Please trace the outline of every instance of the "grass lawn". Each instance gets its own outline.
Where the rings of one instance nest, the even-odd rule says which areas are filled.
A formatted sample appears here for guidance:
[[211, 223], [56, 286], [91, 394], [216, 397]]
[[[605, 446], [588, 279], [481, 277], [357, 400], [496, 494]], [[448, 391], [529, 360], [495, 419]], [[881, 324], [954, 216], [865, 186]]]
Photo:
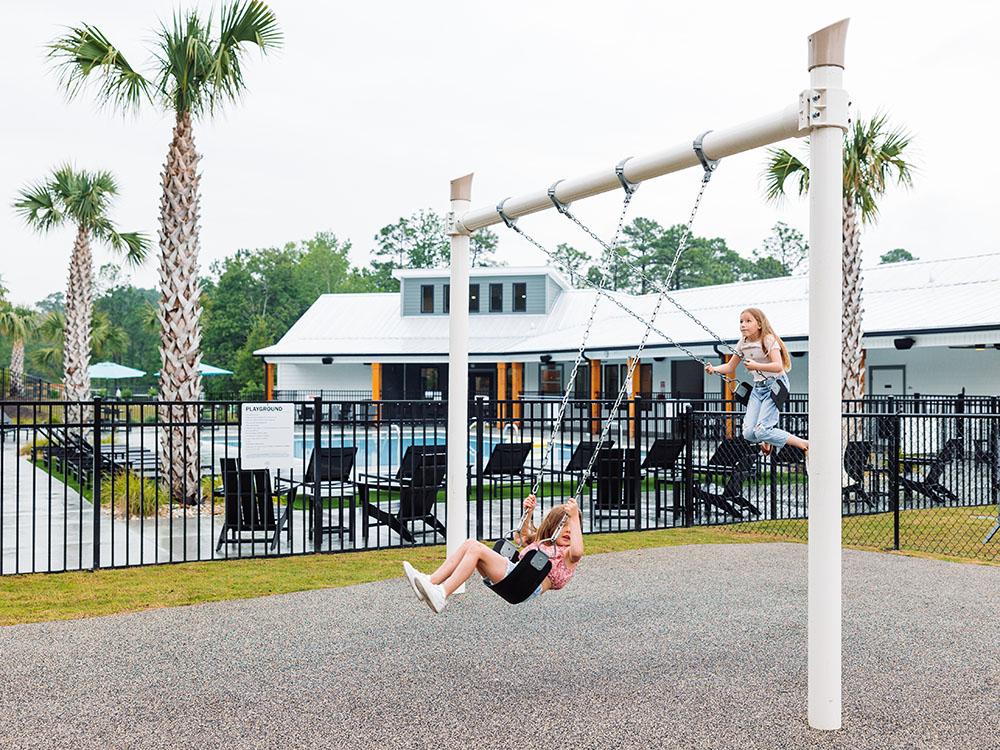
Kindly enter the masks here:
[[[956, 560], [970, 557], [977, 558], [975, 562], [1000, 565], [1000, 534], [984, 547], [982, 540], [996, 521], [996, 505], [952, 508], [941, 507], [900, 511], [900, 552], [915, 553], [940, 559]], [[889, 550], [893, 545], [893, 513], [847, 516], [842, 519], [842, 539], [844, 546], [866, 549]], [[730, 529], [737, 533], [775, 535], [804, 542], [807, 538], [808, 520], [770, 520], [730, 525]]]
[[[444, 546], [437, 546], [350, 553], [162, 565], [122, 569], [0, 577], [0, 625], [78, 618], [158, 608], [352, 585], [402, 576], [401, 560], [408, 559], [421, 569], [434, 569], [444, 558]], [[778, 538], [734, 532], [726, 527], [695, 528], [589, 535], [585, 539], [588, 554], [677, 545], [774, 541]]]
[[[0, 577], [0, 626], [78, 618], [326, 588], [332, 588], [401, 577], [401, 561], [406, 558], [422, 569], [432, 569], [444, 559], [444, 546], [437, 546], [350, 553], [163, 565], [99, 571]], [[736, 526], [701, 527], [587, 535], [585, 541], [588, 555], [647, 548], [697, 544], [748, 543], [781, 541], [804, 542], [804, 522], [763, 522]], [[919, 554], [925, 558], [966, 560], [941, 555]], [[982, 509], [962, 509], [983, 515]], [[846, 519], [850, 523], [865, 519]]]

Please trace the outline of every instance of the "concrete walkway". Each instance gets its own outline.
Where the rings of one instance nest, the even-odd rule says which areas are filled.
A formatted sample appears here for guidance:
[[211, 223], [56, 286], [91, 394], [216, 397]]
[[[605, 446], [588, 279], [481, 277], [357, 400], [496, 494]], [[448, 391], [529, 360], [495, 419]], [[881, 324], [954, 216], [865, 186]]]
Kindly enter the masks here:
[[475, 582], [438, 617], [415, 600], [402, 578], [354, 587], [93, 619], [0, 629], [0, 652], [6, 656], [0, 687], [0, 747], [201, 748], [209, 747], [436, 748], [502, 747], [535, 748], [849, 748], [994, 749], [1000, 746], [1000, 568], [939, 562], [860, 552], [845, 551], [844, 730], [820, 734], [806, 727], [806, 547], [780, 544], [667, 548], [589, 557], [567, 590], [512, 608]]

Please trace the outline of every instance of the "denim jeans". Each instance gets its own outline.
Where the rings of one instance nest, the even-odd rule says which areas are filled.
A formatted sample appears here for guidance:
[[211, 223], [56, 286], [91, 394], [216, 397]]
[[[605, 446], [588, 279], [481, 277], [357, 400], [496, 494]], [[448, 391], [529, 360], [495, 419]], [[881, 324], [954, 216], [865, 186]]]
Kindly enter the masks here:
[[[778, 428], [780, 413], [773, 400], [770, 390], [770, 379], [761, 383], [755, 384], [749, 398], [743, 422], [743, 437], [750, 443], [760, 443], [765, 442], [773, 446], [775, 450], [780, 450], [785, 444], [790, 436], [788, 432]], [[788, 387], [789, 383], [787, 376], [783, 374], [777, 378]]]

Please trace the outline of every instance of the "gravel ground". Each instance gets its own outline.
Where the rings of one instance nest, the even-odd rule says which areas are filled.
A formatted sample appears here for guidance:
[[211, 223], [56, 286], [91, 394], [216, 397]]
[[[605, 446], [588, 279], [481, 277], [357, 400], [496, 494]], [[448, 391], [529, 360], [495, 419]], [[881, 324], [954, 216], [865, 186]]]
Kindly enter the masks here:
[[475, 584], [438, 617], [415, 601], [403, 578], [368, 585], [77, 621], [0, 628], [0, 747], [145, 748], [227, 747], [452, 748], [511, 746], [527, 748], [927, 748], [1000, 748], [1000, 569], [851, 551], [844, 553], [844, 730], [819, 734], [806, 726], [806, 547], [787, 543], [667, 548], [589, 557], [569, 588], [514, 608]]

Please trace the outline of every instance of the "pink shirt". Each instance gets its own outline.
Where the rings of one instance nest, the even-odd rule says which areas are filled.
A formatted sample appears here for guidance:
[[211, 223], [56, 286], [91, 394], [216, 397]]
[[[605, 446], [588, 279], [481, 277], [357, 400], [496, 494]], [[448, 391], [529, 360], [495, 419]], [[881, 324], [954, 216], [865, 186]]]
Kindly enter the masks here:
[[[552, 567], [547, 577], [550, 582], [550, 589], [555, 590], [563, 588], [572, 577], [575, 571], [575, 566], [570, 567], [566, 560], [569, 550], [569, 546], [562, 546], [556, 545], [554, 554], [549, 544], [545, 544], [546, 549], [541, 551], [548, 554], [552, 563]], [[520, 553], [522, 558], [531, 550], [540, 548], [539, 542], [533, 542], [522, 549]]]

